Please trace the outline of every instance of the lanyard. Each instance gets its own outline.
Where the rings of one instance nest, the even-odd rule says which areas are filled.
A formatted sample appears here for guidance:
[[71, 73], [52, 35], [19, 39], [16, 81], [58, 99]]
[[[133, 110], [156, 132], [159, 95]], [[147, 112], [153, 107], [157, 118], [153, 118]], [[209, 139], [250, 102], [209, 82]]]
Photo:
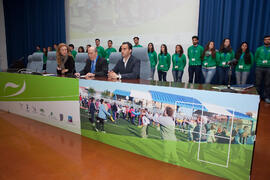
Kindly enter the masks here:
[[193, 44], [193, 48], [192, 52], [193, 58], [195, 58], [195, 54], [198, 52], [197, 47], [198, 49], [198, 45], [195, 47]]

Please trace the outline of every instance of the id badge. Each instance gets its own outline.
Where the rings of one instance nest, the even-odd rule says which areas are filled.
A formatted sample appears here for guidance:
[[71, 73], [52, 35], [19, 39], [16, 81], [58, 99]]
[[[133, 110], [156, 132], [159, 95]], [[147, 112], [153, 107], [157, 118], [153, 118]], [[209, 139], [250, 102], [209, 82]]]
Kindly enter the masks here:
[[178, 67], [179, 66], [175, 66], [176, 70]]
[[267, 64], [268, 60], [263, 60], [263, 64]]
[[209, 64], [206, 62], [203, 64], [206, 66]]
[[239, 65], [239, 69], [243, 69], [243, 65]]
[[192, 58], [193, 63], [195, 60], [195, 58]]
[[226, 62], [222, 62], [222, 65], [225, 66], [226, 64]]
[[160, 65], [161, 68], [165, 66], [164, 65]]

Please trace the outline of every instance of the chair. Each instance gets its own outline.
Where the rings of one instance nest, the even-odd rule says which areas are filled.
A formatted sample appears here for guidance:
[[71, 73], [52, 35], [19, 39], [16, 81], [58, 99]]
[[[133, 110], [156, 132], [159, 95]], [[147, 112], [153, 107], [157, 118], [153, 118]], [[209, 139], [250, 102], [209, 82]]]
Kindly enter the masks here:
[[110, 54], [109, 61], [109, 66], [108, 67], [109, 71], [111, 71], [117, 63], [122, 57], [121, 53], [119, 52], [113, 52]]
[[86, 61], [89, 57], [88, 58], [88, 53], [77, 53], [75, 60], [75, 66], [76, 72], [80, 72], [85, 67]]
[[56, 71], [57, 66], [56, 57], [56, 52], [54, 51], [50, 51], [49, 53], [48, 51], [47, 58], [46, 72], [50, 74], [57, 74], [57, 69]]
[[31, 55], [29, 57], [28, 55], [27, 71], [38, 72], [38, 73], [42, 73], [43, 65], [43, 53], [40, 53], [36, 52]]
[[151, 80], [151, 70], [150, 61], [148, 55], [147, 48], [141, 47], [137, 47], [139, 48], [134, 48], [132, 51], [132, 55], [138, 59], [140, 60], [140, 79]]

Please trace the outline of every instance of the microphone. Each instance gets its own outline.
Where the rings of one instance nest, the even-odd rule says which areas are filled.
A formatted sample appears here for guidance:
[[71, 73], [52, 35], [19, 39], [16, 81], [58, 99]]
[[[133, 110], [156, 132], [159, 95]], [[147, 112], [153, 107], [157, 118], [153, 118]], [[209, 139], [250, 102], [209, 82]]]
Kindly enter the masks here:
[[228, 62], [227, 61], [227, 65], [234, 66], [238, 63], [238, 60], [234, 58], [234, 59]]

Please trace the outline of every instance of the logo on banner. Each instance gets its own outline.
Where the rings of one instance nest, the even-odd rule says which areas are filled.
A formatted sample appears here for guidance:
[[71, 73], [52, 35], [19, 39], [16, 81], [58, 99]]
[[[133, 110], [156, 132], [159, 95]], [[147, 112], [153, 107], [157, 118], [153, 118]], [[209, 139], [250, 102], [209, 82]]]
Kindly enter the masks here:
[[[11, 97], [19, 95], [23, 93], [26, 89], [26, 84], [24, 80], [24, 83], [21, 89], [19, 90], [15, 93], [5, 96], [2, 97]], [[4, 91], [6, 94], [6, 89], [10, 87], [11, 88], [18, 88], [19, 86], [20, 85], [10, 82], [8, 82], [5, 84]]]

